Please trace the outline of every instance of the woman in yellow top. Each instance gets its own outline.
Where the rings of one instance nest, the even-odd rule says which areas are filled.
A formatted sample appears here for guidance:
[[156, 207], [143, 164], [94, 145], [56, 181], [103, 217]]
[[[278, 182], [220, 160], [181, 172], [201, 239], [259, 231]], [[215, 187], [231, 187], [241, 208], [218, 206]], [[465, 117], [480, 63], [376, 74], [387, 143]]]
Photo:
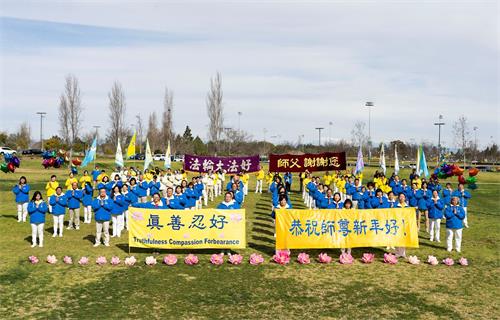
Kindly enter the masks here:
[[255, 173], [256, 179], [256, 189], [255, 193], [262, 193], [262, 188], [263, 180], [265, 177], [265, 171], [261, 168]]
[[80, 185], [81, 183], [81, 188], [84, 189], [85, 187], [86, 182], [92, 183], [92, 178], [89, 174], [87, 170], [86, 169], [83, 173], [83, 175], [79, 180]]
[[45, 189], [46, 189], [47, 197], [48, 198], [55, 194], [56, 194], [56, 190], [59, 186], [58, 180], [57, 182], [56, 179], [56, 175], [52, 175], [49, 182], [47, 182]]
[[242, 181], [244, 186], [244, 190], [243, 191], [245, 196], [248, 195], [248, 186], [250, 177], [248, 173], [247, 172], [243, 172], [242, 171], [240, 180]]
[[65, 185], [67, 190], [72, 190], [72, 184], [74, 183], [78, 183], [78, 181], [75, 177], [74, 179], [74, 175], [71, 171], [69, 174], [69, 178], [66, 180]]

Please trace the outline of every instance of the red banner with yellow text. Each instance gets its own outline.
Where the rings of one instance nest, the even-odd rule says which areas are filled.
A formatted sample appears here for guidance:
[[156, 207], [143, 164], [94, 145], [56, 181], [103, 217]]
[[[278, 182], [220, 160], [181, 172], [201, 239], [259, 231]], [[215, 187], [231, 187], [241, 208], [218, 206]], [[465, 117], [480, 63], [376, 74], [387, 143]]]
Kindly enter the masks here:
[[310, 172], [315, 171], [321, 171], [344, 170], [346, 169], [346, 157], [345, 152], [334, 153], [332, 152], [325, 152], [325, 153], [297, 155], [289, 154], [269, 154], [269, 172], [305, 172], [306, 170]]

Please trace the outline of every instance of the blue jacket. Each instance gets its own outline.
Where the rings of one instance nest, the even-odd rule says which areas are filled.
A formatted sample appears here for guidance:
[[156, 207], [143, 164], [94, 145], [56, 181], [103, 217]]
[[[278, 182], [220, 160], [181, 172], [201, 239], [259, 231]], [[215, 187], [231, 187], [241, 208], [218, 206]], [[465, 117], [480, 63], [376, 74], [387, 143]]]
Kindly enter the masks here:
[[141, 203], [137, 203], [132, 206], [134, 207], [141, 208], [158, 209], [169, 209], [163, 201], [161, 201], [159, 206], [154, 205], [153, 202]]
[[421, 190], [416, 189], [416, 191], [412, 190], [408, 193], [408, 201], [410, 206], [413, 207], [418, 207], [418, 200], [422, 198], [422, 194]]
[[231, 201], [233, 202], [226, 204], [228, 203], [223, 202], [218, 205], [217, 208], [218, 209], [225, 209], [223, 210], [230, 209], [240, 209], [240, 205], [235, 201]]
[[156, 182], [152, 181], [149, 183], [150, 195], [152, 196], [156, 193], [160, 193], [160, 189], [161, 185], [160, 182]]
[[146, 197], [147, 195], [147, 191], [149, 188], [149, 184], [148, 182], [143, 180], [143, 181], [138, 183], [137, 186], [137, 193], [139, 197]]
[[238, 204], [240, 207], [244, 199], [244, 195], [242, 191], [238, 190], [237, 190], [234, 195], [235, 196], [234, 199]]
[[442, 200], [440, 199], [439, 198], [435, 204], [431, 197], [431, 199], [429, 199], [427, 204], [428, 212], [429, 219], [442, 219], [443, 217], [443, 212], [444, 204]]
[[[66, 196], [62, 193], [61, 192], [61, 196], [53, 195], [49, 198], [49, 203], [52, 208], [52, 214], [57, 216], [60, 215], [64, 215], [66, 211], [67, 203]], [[58, 199], [58, 201], [55, 200]]]
[[197, 198], [203, 197], [202, 196], [203, 193], [204, 187], [203, 183], [199, 183], [194, 185], [194, 189], [197, 195]]
[[111, 185], [110, 187], [110, 191], [112, 191], [112, 189], [116, 186], [117, 186], [121, 189], [122, 185], [123, 187], [123, 182], [120, 180], [114, 180], [109, 183]]
[[138, 202], [139, 194], [138, 188], [137, 184], [133, 186], [131, 185], [129, 188], [129, 190], [128, 197], [130, 201], [131, 204], [136, 203]]
[[428, 200], [432, 198], [432, 192], [430, 189], [424, 190], [422, 189], [418, 191], [421, 191], [421, 198], [418, 199], [418, 209], [421, 210], [428, 210], [427, 203], [428, 205]]
[[88, 207], [86, 206], [91, 206], [93, 198], [93, 189], [91, 185], [87, 184], [86, 184], [82, 191], [83, 191], [83, 195], [82, 200], [83, 206]]
[[[228, 191], [232, 191], [232, 184], [235, 182], [231, 181], [226, 185], [226, 190]], [[238, 184], [238, 188], [239, 190], [243, 190], [244, 185], [243, 184], [241, 180], [239, 180]], [[273, 182], [270, 187], [270, 191], [272, 192], [271, 187], [272, 186], [274, 182]]]
[[111, 213], [113, 215], [119, 215], [123, 213], [126, 209], [126, 205], [128, 207], [127, 203], [124, 196], [121, 194], [119, 194], [114, 197], [112, 206]]
[[175, 194], [174, 193], [174, 197], [176, 202], [181, 208], [182, 209], [186, 208], [187, 198], [186, 200], [185, 194], [179, 194], [181, 195]]
[[91, 172], [93, 181], [97, 181], [98, 176], [101, 174], [101, 171], [97, 170], [94, 170]]
[[[161, 198], [161, 199], [164, 204], [164, 206], [166, 206], [171, 209], [181, 210], [184, 209], [184, 208], [180, 201], [180, 198], [173, 195], [171, 199], [163, 198]], [[167, 203], [168, 201], [168, 205]]]
[[75, 209], [80, 208], [80, 203], [83, 197], [83, 194], [81, 190], [77, 189], [78, 190], [68, 190], [65, 194], [67, 201], [67, 205], [69, 209]]
[[109, 221], [111, 218], [111, 212], [113, 205], [113, 201], [108, 198], [106, 198], [102, 200], [98, 197], [93, 200], [92, 204], [92, 208], [95, 213], [95, 220], [98, 221]]
[[352, 200], [359, 201], [363, 199], [363, 194], [362, 190], [363, 186], [361, 185], [357, 186], [352, 186], [347, 190], [346, 191], [348, 194], [352, 196]]
[[190, 188], [187, 188], [184, 193], [186, 200], [186, 207], [188, 208], [195, 207], [196, 203], [196, 201], [198, 198], [195, 190]]
[[125, 194], [122, 194], [126, 203], [125, 210], [128, 210], [128, 208], [131, 204], [132, 205], [137, 202], [137, 198], [135, 194], [133, 192], [129, 191]]
[[317, 188], [316, 184], [311, 181], [312, 182], [309, 182], [306, 186], [308, 190], [310, 195], [313, 195], [317, 189]]
[[[389, 208], [389, 204], [386, 197], [382, 196], [380, 199], [377, 197], [373, 197], [371, 200], [370, 205], [371, 203], [371, 208], [376, 209]], [[382, 201], [382, 203], [379, 202]]]
[[291, 173], [287, 173], [284, 175], [284, 179], [285, 183], [289, 183], [291, 186], [292, 182], [292, 178], [293, 180], [292, 176], [293, 177]]
[[397, 200], [393, 201], [389, 201], [389, 199], [387, 199], [387, 206], [388, 204], [387, 208], [397, 208], [398, 203]]
[[451, 196], [453, 192], [453, 190], [443, 189], [442, 192], [442, 198], [443, 202], [445, 205], [449, 205], [451, 202]]
[[34, 201], [30, 201], [28, 205], [28, 212], [30, 216], [30, 223], [32, 224], [36, 224], [45, 223], [45, 215], [48, 210], [47, 204], [46, 203], [42, 201], [37, 208], [36, 205]]
[[464, 190], [462, 195], [462, 193], [458, 190], [456, 190], [452, 193], [452, 197], [458, 197], [460, 200], [460, 205], [463, 207], [467, 207], [468, 203], [468, 199], [472, 198], [471, 197], [471, 195], [468, 191]]
[[401, 181], [397, 181], [397, 183], [395, 180], [391, 180], [389, 184], [390, 188], [391, 187], [394, 194], [398, 195], [403, 192], [402, 191]]
[[364, 209], [371, 209], [371, 201], [375, 196], [376, 193], [375, 190], [366, 190], [363, 195], [364, 207]]
[[445, 209], [446, 224], [446, 228], [449, 229], [462, 229], [463, 227], [463, 220], [465, 217], [465, 212], [462, 206], [447, 206], [446, 211]]
[[342, 209], [344, 204], [342, 201], [340, 201], [337, 203], [333, 201], [332, 200], [329, 204], [327, 198], [324, 198], [323, 202], [322, 203], [322, 208], [327, 209]]
[[433, 183], [429, 183], [428, 185], [428, 189], [432, 191], [437, 190], [435, 191], [441, 192], [442, 188], [443, 187], [439, 184]]
[[12, 188], [12, 191], [15, 195], [15, 202], [18, 203], [25, 203], [29, 202], [29, 196], [30, 186], [26, 184], [24, 185], [20, 188], [18, 184]]

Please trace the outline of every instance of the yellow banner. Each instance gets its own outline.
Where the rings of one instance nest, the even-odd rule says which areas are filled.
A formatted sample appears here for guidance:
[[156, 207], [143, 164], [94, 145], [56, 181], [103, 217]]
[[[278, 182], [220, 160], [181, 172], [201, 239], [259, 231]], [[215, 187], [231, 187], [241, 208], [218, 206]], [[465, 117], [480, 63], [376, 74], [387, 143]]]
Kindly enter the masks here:
[[240, 249], [246, 247], [245, 209], [233, 210], [203, 209], [199, 210], [186, 210], [152, 209], [130, 207], [129, 234], [129, 246], [134, 247], [149, 248], [182, 249], [222, 248], [226, 249], [236, 248]]
[[415, 208], [397, 208], [393, 209], [347, 210], [305, 210], [281, 209], [276, 211], [276, 249], [334, 248], [373, 247], [383, 247], [387, 246], [402, 247], [418, 247], [418, 234], [416, 222], [416, 213]]

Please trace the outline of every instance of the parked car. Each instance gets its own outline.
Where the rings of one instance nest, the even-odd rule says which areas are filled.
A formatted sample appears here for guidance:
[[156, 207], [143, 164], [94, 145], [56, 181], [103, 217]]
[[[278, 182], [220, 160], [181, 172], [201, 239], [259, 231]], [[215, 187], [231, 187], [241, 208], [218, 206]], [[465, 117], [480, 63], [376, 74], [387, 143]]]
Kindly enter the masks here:
[[153, 155], [153, 160], [158, 161], [164, 161], [165, 159], [165, 155], [161, 154], [157, 154]]
[[175, 162], [183, 162], [184, 160], [184, 156], [178, 155], [174, 156], [173, 155], [172, 161]]
[[8, 147], [0, 147], [0, 155], [9, 154], [13, 155], [17, 154], [17, 151], [12, 149]]
[[143, 153], [139, 153], [137, 154], [136, 154], [130, 157], [129, 159], [132, 160], [143, 160], [145, 159], [145, 155]]
[[23, 150], [22, 153], [24, 155], [40, 155], [44, 152], [40, 149], [25, 149], [27, 150]]

